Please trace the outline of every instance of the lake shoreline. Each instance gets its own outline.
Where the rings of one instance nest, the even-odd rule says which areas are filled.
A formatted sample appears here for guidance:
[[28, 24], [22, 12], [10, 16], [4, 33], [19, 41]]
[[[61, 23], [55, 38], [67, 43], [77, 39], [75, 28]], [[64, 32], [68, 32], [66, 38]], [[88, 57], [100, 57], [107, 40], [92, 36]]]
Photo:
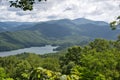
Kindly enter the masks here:
[[48, 44], [39, 44], [37, 45], [33, 45], [25, 46], [21, 46], [17, 48], [6, 49], [2, 49], [2, 51], [0, 48], [0, 52], [2, 52], [10, 51], [17, 50], [26, 48], [35, 47], [43, 47], [47, 45], [50, 45]]
[[[0, 50], [0, 52], [3, 52], [16, 50], [28, 48], [35, 47], [45, 47], [46, 45], [50, 45], [54, 47], [54, 46], [58, 46], [59, 45], [49, 44], [45, 44], [41, 45], [34, 45], [28, 46], [17, 48], [10, 49], [6, 50]], [[57, 50], [56, 50], [54, 51], [59, 51]]]
[[53, 50], [55, 49], [59, 46], [46, 45], [44, 46], [42, 46], [38, 47], [40, 46], [26, 48], [20, 49], [15, 50], [7, 51], [0, 52], [0, 57], [8, 56], [11, 55], [20, 54], [26, 52], [30, 53], [41, 54], [51, 53], [58, 52]]

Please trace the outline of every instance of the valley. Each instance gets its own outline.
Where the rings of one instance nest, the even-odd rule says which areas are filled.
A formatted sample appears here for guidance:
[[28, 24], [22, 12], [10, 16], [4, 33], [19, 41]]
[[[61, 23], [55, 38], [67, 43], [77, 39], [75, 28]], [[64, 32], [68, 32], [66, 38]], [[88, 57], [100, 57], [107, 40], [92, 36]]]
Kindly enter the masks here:
[[80, 19], [71, 20], [67, 19], [55, 20], [44, 22], [24, 22], [2, 22], [1, 21], [0, 26], [2, 26], [0, 30], [1, 30], [0, 35], [0, 51], [6, 51], [13, 50], [17, 49], [30, 47], [35, 46], [36, 46], [55, 45], [60, 46], [57, 50], [61, 50], [63, 48], [69, 47], [75, 45], [81, 45], [81, 46], [86, 44], [90, 41], [96, 38], [101, 38], [110, 40], [114, 40], [118, 38], [117, 37], [119, 33], [120, 30], [118, 29], [114, 31], [110, 29], [109, 24], [105, 22], [101, 21], [94, 21], [82, 18], [78, 18]]

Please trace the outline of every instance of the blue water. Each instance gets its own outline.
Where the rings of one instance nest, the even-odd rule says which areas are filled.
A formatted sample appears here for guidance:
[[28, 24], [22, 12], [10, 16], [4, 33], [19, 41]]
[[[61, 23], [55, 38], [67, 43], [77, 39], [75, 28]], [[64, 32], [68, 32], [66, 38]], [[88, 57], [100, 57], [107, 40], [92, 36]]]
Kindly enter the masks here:
[[53, 53], [57, 52], [52, 50], [58, 47], [57, 46], [45, 45], [47, 46], [39, 47], [33, 47], [21, 49], [15, 50], [10, 51], [0, 52], [0, 55], [1, 57], [6, 56], [12, 55], [19, 54], [26, 52], [34, 53], [39, 54], [52, 53]]

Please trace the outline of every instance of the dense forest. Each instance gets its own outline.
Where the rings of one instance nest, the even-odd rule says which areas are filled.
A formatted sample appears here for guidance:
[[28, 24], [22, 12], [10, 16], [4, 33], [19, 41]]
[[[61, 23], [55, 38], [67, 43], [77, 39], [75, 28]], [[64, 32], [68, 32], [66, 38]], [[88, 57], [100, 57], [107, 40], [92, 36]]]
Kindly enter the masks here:
[[12, 56], [2, 57], [0, 57], [0, 80], [120, 80], [120, 37], [118, 37], [118, 40], [114, 41], [107, 40], [103, 39], [96, 39], [87, 45], [83, 47], [79, 46], [74, 46], [62, 51], [55, 53], [41, 55], [37, 55], [32, 53], [25, 53]]

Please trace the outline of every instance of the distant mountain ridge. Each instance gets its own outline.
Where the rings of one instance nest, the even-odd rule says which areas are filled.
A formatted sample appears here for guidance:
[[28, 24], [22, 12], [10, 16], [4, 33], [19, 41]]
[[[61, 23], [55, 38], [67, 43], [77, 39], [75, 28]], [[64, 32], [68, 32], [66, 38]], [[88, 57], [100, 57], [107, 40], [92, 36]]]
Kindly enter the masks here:
[[108, 25], [108, 23], [103, 21], [95, 21], [83, 18], [77, 18], [79, 19], [74, 19], [73, 22], [77, 24], [89, 24], [89, 23], [93, 24], [104, 25]]
[[110, 27], [108, 23], [101, 21], [94, 21], [82, 18], [78, 18], [80, 19], [71, 20], [67, 19], [55, 20], [43, 22], [35, 22], [37, 23], [31, 22], [15, 22], [10, 23], [8, 22], [4, 22], [0, 23], [0, 43], [1, 43], [0, 47], [0, 51], [10, 50], [13, 49], [17, 49], [26, 47], [37, 46], [46, 45], [46, 44], [67, 46], [69, 45], [82, 44], [89, 40], [91, 40], [97, 38], [101, 38], [113, 40], [117, 38], [117, 37], [120, 33], [120, 29], [114, 30], [114, 31], [110, 29]]
[[1, 32], [8, 31], [12, 31], [21, 30], [33, 25], [34, 24], [36, 23], [34, 22], [0, 22], [0, 29], [3, 29], [1, 30], [0, 31]]
[[0, 29], [3, 29], [5, 31], [11, 31], [15, 30], [13, 31], [17, 30], [21, 30], [26, 28], [31, 27], [37, 24], [42, 23], [51, 23], [49, 24], [54, 23], [56, 23], [61, 25], [63, 22], [65, 26], [65, 24], [72, 25], [77, 25], [90, 23], [95, 24], [103, 25], [107, 25], [109, 24], [103, 21], [95, 21], [83, 18], [77, 18], [79, 19], [69, 20], [71, 19], [66, 19], [54, 20], [43, 22], [16, 22], [12, 21], [4, 22], [0, 22]]

